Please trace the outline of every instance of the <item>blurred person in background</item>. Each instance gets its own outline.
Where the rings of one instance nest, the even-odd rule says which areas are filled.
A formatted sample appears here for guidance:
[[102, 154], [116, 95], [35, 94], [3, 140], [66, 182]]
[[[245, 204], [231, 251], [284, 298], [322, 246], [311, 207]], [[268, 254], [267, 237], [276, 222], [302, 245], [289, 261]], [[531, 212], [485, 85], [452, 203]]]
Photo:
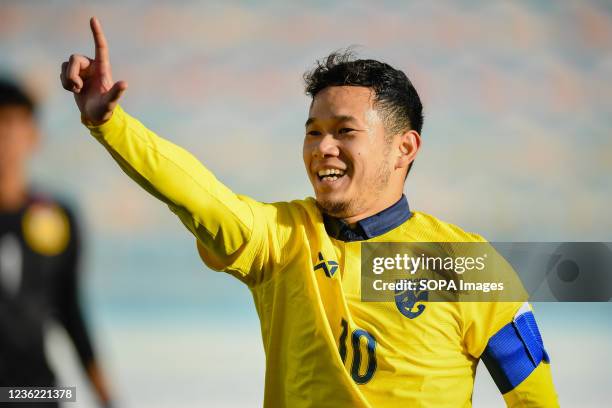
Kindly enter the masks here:
[[[74, 213], [64, 204], [46, 194], [32, 190], [25, 165], [38, 144], [39, 135], [36, 123], [36, 105], [32, 98], [16, 83], [0, 79], [0, 386], [39, 387], [53, 387], [57, 382], [44, 352], [45, 324], [52, 318], [64, 327], [76, 349], [81, 363], [91, 382], [102, 406], [110, 407], [110, 397], [95, 357], [78, 298], [79, 262], [81, 241]], [[35, 406], [58, 406], [54, 401]], [[14, 404], [23, 408], [23, 402]]]

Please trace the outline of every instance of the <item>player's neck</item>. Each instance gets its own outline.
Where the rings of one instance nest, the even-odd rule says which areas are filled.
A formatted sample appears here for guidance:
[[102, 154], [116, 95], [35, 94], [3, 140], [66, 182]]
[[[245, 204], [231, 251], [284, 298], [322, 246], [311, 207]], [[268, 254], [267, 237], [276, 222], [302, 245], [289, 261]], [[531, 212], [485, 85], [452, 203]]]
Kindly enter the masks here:
[[0, 173], [0, 211], [13, 211], [17, 210], [23, 206], [27, 198], [27, 190], [24, 173], [16, 172], [11, 174], [4, 174]]
[[357, 222], [377, 214], [394, 205], [402, 197], [403, 191], [398, 192], [400, 193], [387, 195], [386, 197], [380, 197], [373, 205], [357, 214], [343, 219], [343, 221], [349, 225], [352, 228], [356, 226]]

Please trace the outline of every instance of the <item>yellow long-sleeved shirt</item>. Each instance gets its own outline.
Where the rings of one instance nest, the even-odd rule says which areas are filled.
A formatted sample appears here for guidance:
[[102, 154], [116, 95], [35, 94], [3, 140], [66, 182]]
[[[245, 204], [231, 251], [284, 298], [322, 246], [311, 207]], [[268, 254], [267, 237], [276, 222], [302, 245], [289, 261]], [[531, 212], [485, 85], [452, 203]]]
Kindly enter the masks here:
[[[347, 242], [331, 237], [325, 227], [322, 216], [313, 199], [265, 204], [234, 193], [221, 183], [190, 153], [158, 136], [117, 107], [111, 119], [102, 125], [89, 127], [92, 134], [110, 153], [124, 171], [147, 191], [167, 204], [196, 238], [201, 257], [210, 268], [230, 273], [248, 285], [252, 293], [260, 320], [266, 358], [265, 407], [272, 407], [470, 407], [477, 362], [493, 336], [513, 321], [522, 302], [428, 302], [417, 318], [406, 318], [393, 303], [360, 301], [360, 242]], [[483, 239], [421, 212], [413, 212], [409, 219], [389, 231], [367, 240], [379, 242], [479, 242]], [[529, 376], [503, 395], [509, 406], [526, 407], [557, 406], [548, 363], [537, 362]]]

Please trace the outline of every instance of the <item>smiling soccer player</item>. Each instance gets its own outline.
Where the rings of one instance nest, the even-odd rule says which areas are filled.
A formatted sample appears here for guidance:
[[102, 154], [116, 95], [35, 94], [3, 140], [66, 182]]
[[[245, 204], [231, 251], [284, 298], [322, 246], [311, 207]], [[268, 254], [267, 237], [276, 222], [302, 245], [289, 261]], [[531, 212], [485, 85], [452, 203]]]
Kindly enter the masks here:
[[62, 65], [61, 77], [64, 88], [73, 92], [84, 124], [131, 178], [171, 208], [196, 238], [199, 255], [210, 268], [232, 274], [250, 287], [259, 316], [266, 355], [265, 407], [378, 407], [417, 406], [429, 407], [470, 407], [476, 366], [482, 357], [509, 406], [558, 406], [547, 355], [529, 305], [518, 302], [419, 302], [407, 308], [402, 302], [390, 303], [361, 302], [360, 293], [360, 242], [482, 242], [482, 238], [423, 213], [410, 210], [403, 192], [404, 182], [421, 144], [422, 108], [418, 94], [404, 73], [376, 60], [355, 60], [348, 54], [332, 54], [305, 75], [307, 92], [312, 98], [303, 145], [303, 158], [316, 198], [267, 204], [231, 192], [188, 152], [153, 133], [116, 105], [128, 84], [112, 80], [107, 44], [97, 19], [90, 20], [96, 47], [95, 60], [75, 54]]

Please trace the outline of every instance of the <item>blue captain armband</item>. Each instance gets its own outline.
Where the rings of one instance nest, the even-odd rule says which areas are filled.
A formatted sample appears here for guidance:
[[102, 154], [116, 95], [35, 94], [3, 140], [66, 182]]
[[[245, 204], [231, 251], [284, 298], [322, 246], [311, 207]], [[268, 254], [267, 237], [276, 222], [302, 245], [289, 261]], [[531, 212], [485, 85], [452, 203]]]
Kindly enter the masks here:
[[549, 357], [544, 348], [543, 342], [533, 314], [526, 303], [517, 313], [512, 322], [506, 325], [490, 338], [487, 346], [481, 357], [501, 393], [505, 394], [513, 389], [529, 376], [542, 361], [549, 363]]

